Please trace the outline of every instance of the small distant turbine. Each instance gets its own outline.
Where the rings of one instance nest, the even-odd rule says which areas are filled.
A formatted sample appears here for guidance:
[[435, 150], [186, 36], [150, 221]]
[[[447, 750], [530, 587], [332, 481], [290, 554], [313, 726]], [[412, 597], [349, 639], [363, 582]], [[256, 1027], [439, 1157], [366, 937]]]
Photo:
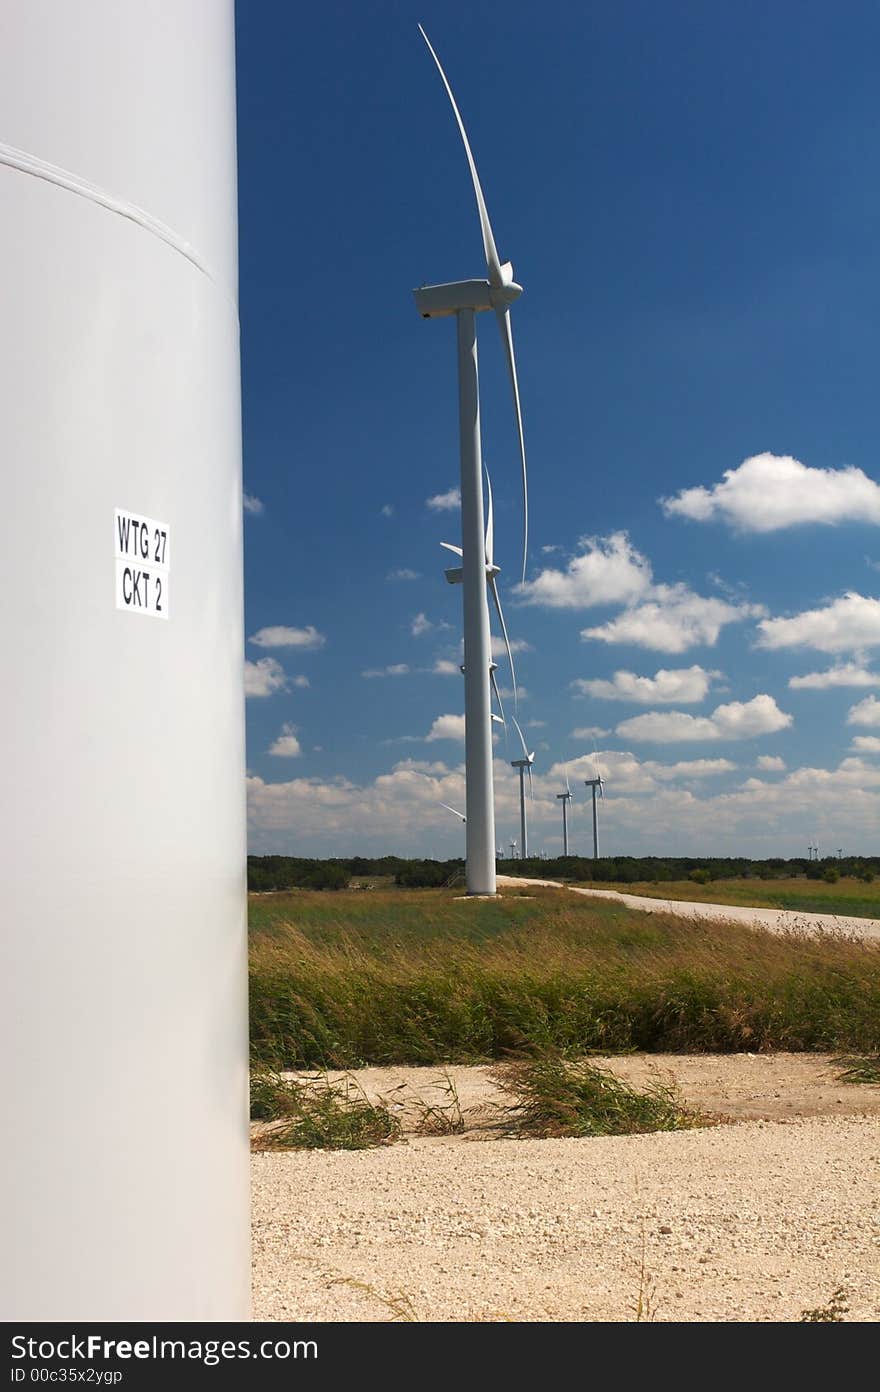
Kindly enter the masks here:
[[593, 858], [598, 860], [599, 856], [598, 827], [597, 802], [596, 794], [598, 789], [599, 797], [604, 799], [604, 781], [597, 767], [597, 776], [592, 779], [584, 780], [586, 786], [591, 788], [592, 794], [593, 847]]
[[512, 766], [519, 771], [521, 823], [521, 858], [526, 859], [528, 855], [526, 808], [525, 802], [524, 773], [528, 773], [530, 795], [532, 795], [532, 778], [531, 767], [534, 762], [535, 756], [534, 752], [529, 752], [520, 727], [515, 717], [511, 718], [519, 736], [523, 752], [523, 758], [510, 761]]
[[572, 799], [568, 776], [566, 771], [566, 791], [556, 795], [558, 799], [562, 799], [564, 856], [568, 858], [569, 852], [568, 827], [568, 806]]
[[512, 839], [510, 843], [511, 855], [511, 859], [514, 860], [517, 858], [517, 843], [515, 839]]

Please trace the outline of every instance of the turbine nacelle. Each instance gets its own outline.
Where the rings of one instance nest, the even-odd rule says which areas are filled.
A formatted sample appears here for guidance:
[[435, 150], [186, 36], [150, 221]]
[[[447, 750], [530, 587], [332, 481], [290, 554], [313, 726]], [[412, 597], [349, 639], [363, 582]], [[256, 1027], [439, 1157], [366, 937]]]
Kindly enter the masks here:
[[423, 318], [449, 317], [467, 309], [477, 312], [505, 309], [523, 293], [522, 288], [512, 280], [499, 286], [492, 285], [486, 280], [474, 280], [421, 286], [413, 291], [417, 309]]

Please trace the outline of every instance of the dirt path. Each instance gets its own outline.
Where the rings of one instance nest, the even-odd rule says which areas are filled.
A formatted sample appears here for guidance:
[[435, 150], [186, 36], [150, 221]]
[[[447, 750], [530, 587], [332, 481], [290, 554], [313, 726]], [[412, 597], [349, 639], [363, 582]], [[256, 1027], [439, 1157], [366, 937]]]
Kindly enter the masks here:
[[745, 923], [779, 933], [790, 931], [835, 933], [867, 939], [880, 939], [880, 920], [786, 910], [769, 907], [750, 907], [644, 897], [614, 891], [562, 885], [559, 881], [513, 876], [497, 876], [499, 885], [509, 887], [528, 885], [567, 889], [575, 893], [617, 901], [633, 909], [650, 913], [673, 913], [677, 916], [709, 920]]
[[367, 1069], [356, 1076], [369, 1095], [397, 1104], [406, 1135], [396, 1145], [363, 1152], [258, 1153], [253, 1156], [255, 1318], [273, 1320], [634, 1320], [641, 1295], [642, 1315], [662, 1321], [798, 1321], [805, 1310], [825, 1306], [838, 1286], [846, 1288], [847, 1320], [875, 1321], [880, 1317], [880, 1228], [876, 1206], [880, 1165], [880, 1087], [843, 1085], [831, 1060], [821, 1055], [635, 1056], [604, 1061], [635, 1083], [657, 1076], [677, 1084], [685, 1100], [734, 1120], [709, 1129], [617, 1138], [533, 1141], [498, 1138], [498, 1107], [507, 1101], [485, 1069], [449, 1070], [467, 1129], [460, 1135], [423, 1138], [412, 1131], [426, 1104], [449, 1105], [448, 1082], [437, 1069]]

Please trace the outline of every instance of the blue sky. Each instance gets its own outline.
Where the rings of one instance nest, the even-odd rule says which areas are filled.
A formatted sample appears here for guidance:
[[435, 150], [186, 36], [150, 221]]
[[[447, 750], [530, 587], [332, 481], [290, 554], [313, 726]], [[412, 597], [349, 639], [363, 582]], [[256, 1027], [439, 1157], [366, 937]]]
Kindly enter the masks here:
[[[238, 6], [240, 245], [244, 436], [250, 850], [310, 855], [462, 853], [464, 829], [439, 803], [464, 806], [460, 591], [445, 584], [442, 540], [458, 541], [459, 511], [441, 503], [459, 481], [454, 323], [420, 320], [411, 298], [414, 285], [485, 274], [471, 181], [450, 106], [416, 24], [422, 21], [447, 71], [467, 126], [502, 259], [511, 258], [525, 292], [512, 311], [531, 483], [528, 581], [518, 588], [521, 508], [514, 418], [498, 334], [488, 315], [479, 322], [483, 448], [496, 496], [496, 560], [522, 689], [521, 722], [536, 756], [531, 849], [561, 850], [558, 792], [600, 768], [607, 781], [601, 840], [606, 854], [805, 854], [807, 845], [873, 854], [880, 817], [880, 496], [877, 459], [880, 86], [875, 82], [880, 10], [871, 3], [556, 3], [328, 3], [312, 7], [254, 0]], [[518, 829], [517, 736], [496, 748], [497, 839], [506, 844]], [[573, 850], [588, 850], [589, 821], [583, 788], [572, 824]]]

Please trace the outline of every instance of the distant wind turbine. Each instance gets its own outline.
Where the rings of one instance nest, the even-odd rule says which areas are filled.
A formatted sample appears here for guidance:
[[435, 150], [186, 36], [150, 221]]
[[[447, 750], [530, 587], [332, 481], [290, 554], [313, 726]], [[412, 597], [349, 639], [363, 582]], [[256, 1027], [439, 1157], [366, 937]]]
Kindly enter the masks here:
[[597, 789], [600, 798], [604, 799], [604, 781], [599, 770], [597, 755], [596, 760], [596, 778], [584, 780], [586, 786], [591, 788], [592, 794], [593, 849], [593, 859], [599, 859], [599, 853], [597, 799]]
[[508, 307], [523, 291], [514, 280], [512, 263], [500, 261], [468, 137], [447, 77], [423, 28], [418, 26], [445, 86], [461, 136], [475, 193], [487, 266], [487, 278], [420, 287], [414, 292], [417, 307], [423, 318], [456, 316], [457, 326], [461, 470], [462, 572], [464, 626], [466, 802], [467, 820], [466, 885], [468, 894], [495, 894], [496, 886], [491, 703], [491, 646], [486, 581], [495, 593], [496, 568], [487, 555], [487, 539], [484, 535], [476, 329], [475, 314], [493, 309], [498, 320], [512, 388], [521, 467], [524, 502], [523, 579], [526, 569], [528, 531], [527, 474], [519, 391]]
[[568, 825], [568, 805], [572, 800], [572, 796], [567, 771], [565, 777], [566, 787], [566, 792], [557, 794], [557, 798], [562, 800], [563, 824], [563, 835], [564, 855], [566, 858], [569, 854]]
[[531, 767], [534, 762], [535, 756], [534, 752], [529, 752], [520, 727], [515, 717], [511, 717], [522, 745], [523, 757], [519, 759], [511, 760], [511, 766], [518, 770], [520, 787], [521, 835], [521, 858], [526, 859], [528, 855], [527, 828], [527, 823], [524, 784], [524, 773], [528, 773], [530, 796], [532, 792], [532, 778]]

